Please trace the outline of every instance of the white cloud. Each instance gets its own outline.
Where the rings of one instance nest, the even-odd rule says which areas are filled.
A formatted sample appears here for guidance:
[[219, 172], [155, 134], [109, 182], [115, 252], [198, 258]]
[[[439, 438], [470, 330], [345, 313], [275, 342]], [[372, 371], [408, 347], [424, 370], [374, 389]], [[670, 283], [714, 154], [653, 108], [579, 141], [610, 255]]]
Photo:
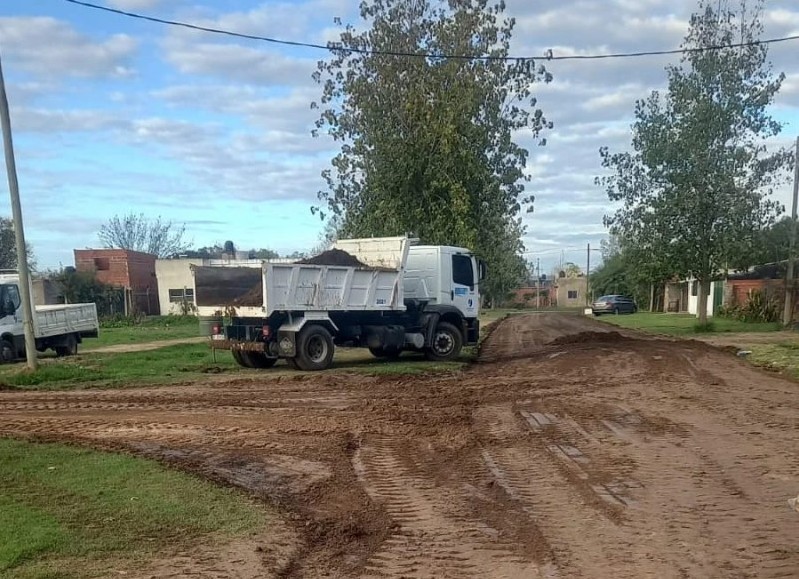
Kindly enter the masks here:
[[133, 73], [131, 62], [137, 48], [137, 41], [127, 34], [116, 34], [99, 41], [79, 33], [69, 23], [49, 17], [1, 17], [0, 22], [0, 44], [10, 65], [49, 78], [66, 76], [85, 77], [126, 77]]

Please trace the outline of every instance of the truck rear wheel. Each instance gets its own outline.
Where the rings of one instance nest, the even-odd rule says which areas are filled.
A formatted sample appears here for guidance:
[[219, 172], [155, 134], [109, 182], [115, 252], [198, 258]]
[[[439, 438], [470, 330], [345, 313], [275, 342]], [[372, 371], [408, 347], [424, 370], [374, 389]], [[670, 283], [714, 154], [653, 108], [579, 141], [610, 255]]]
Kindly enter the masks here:
[[331, 334], [327, 329], [319, 325], [313, 324], [305, 326], [300, 332], [297, 341], [297, 355], [295, 360], [300, 369], [306, 371], [317, 371], [329, 368], [332, 362], [334, 351], [334, 346]]
[[261, 369], [265, 369], [273, 367], [277, 363], [277, 358], [269, 358], [263, 352], [245, 351], [241, 352], [242, 358], [248, 362], [247, 367]]
[[13, 362], [16, 358], [17, 354], [12, 343], [7, 340], [0, 340], [0, 364]]
[[447, 322], [441, 322], [437, 326], [433, 335], [432, 342], [426, 352], [426, 356], [429, 360], [438, 361], [447, 361], [456, 359], [460, 354], [463, 344], [463, 336], [457, 327]]
[[78, 351], [78, 343], [76, 338], [74, 334], [71, 334], [64, 337], [62, 344], [54, 348], [57, 356], [60, 357], [72, 356], [77, 355]]
[[246, 368], [251, 367], [249, 364], [249, 360], [245, 360], [242, 355], [242, 351], [233, 349], [231, 352], [233, 358], [236, 363], [241, 366]]
[[397, 359], [401, 356], [402, 350], [398, 349], [390, 348], [371, 348], [370, 346], [369, 350], [374, 357], [381, 359], [388, 359], [393, 360]]

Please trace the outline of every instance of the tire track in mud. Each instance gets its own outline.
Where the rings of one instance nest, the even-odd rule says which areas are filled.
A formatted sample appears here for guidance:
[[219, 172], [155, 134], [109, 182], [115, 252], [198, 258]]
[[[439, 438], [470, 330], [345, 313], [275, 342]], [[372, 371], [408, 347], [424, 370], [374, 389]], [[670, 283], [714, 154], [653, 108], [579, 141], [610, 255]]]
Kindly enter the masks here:
[[433, 480], [410, 473], [400, 458], [402, 443], [385, 439], [376, 439], [358, 450], [353, 459], [354, 469], [370, 496], [385, 508], [395, 525], [394, 531], [381, 547], [366, 563], [362, 577], [464, 578], [493, 577], [499, 578], [540, 577], [545, 576], [535, 563], [514, 553], [513, 545], [501, 538], [497, 530], [459, 510], [454, 499]]
[[784, 501], [799, 490], [799, 457], [794, 447], [799, 418], [796, 384], [762, 374], [707, 346], [605, 332], [603, 324], [577, 316], [517, 316], [497, 325], [484, 345], [482, 362], [454, 376], [374, 377], [359, 375], [276, 375], [249, 381], [208, 379], [204, 384], [114, 391], [42, 392], [0, 391], [0, 435], [76, 441], [97, 447], [133, 451], [221, 483], [238, 486], [283, 511], [293, 544], [280, 546], [282, 577], [522, 577], [799, 577], [799, 553], [792, 543], [798, 519]]

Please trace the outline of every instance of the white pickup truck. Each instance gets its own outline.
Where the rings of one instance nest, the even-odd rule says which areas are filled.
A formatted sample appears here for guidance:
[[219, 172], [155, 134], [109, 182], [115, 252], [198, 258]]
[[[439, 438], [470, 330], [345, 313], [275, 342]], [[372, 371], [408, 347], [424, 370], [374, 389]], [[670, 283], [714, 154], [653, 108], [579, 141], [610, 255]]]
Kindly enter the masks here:
[[[35, 307], [33, 323], [37, 351], [42, 352], [50, 348], [60, 356], [75, 355], [82, 340], [87, 337], [98, 337], [99, 325], [95, 303], [43, 306]], [[15, 274], [0, 274], [0, 363], [7, 363], [25, 356], [25, 351], [21, 294], [19, 287], [19, 277]]]

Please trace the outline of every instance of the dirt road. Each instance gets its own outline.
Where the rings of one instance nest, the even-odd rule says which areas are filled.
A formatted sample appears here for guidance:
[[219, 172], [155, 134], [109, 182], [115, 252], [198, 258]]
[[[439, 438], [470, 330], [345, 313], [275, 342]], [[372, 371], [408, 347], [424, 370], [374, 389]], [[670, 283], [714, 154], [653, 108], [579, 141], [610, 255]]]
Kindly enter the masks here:
[[262, 381], [235, 381], [156, 389], [38, 393], [0, 392], [0, 434], [74, 440], [100, 447], [123, 448], [244, 489], [278, 507], [286, 517], [257, 547], [262, 570], [223, 572], [220, 558], [241, 557], [241, 553], [183, 556], [158, 562], [156, 575], [197, 573], [201, 576], [494, 578], [579, 577], [799, 577], [799, 515], [786, 501], [799, 493], [799, 385], [751, 368], [733, 356], [700, 343], [648, 339], [577, 316], [539, 315], [513, 317], [498, 325], [483, 347], [480, 363], [455, 376], [377, 378], [336, 374], [264, 376]]

